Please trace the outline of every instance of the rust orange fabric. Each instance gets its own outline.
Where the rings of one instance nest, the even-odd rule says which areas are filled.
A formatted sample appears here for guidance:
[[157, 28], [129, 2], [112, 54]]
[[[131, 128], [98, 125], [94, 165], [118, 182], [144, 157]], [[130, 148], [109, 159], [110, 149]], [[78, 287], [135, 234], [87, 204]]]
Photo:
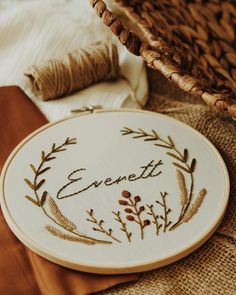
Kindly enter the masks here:
[[[112, 286], [137, 279], [137, 275], [120, 275], [112, 276], [91, 274], [75, 271], [59, 266], [40, 257], [24, 246], [13, 234], [7, 225], [1, 211], [0, 214], [0, 289], [1, 294], [14, 295], [37, 295], [41, 294], [46, 295], [77, 295], [88, 294], [106, 289]], [[18, 86], [10, 86], [8, 87], [0, 87], [0, 171], [7, 157], [13, 149], [23, 138], [36, 129], [47, 123], [46, 119]]]

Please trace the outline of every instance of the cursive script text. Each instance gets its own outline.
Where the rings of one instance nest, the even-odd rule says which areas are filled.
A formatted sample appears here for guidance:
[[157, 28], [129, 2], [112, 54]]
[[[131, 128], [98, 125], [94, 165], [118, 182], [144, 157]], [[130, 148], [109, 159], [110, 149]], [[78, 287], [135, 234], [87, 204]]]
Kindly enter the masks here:
[[134, 173], [129, 174], [129, 175], [122, 176], [116, 177], [118, 178], [113, 179], [110, 177], [105, 178], [107, 179], [101, 180], [96, 180], [89, 184], [81, 188], [77, 187], [76, 191], [68, 194], [67, 191], [71, 188], [72, 184], [74, 188], [75, 183], [78, 183], [84, 179], [80, 175], [87, 170], [85, 169], [87, 168], [80, 168], [75, 170], [68, 175], [67, 179], [70, 181], [61, 187], [57, 193], [57, 199], [62, 199], [71, 197], [79, 194], [92, 188], [97, 188], [102, 185], [109, 186], [116, 184], [118, 184], [123, 181], [127, 181], [131, 182], [136, 181], [141, 179], [145, 179], [153, 177], [155, 177], [161, 174], [161, 172], [158, 168], [159, 166], [163, 164], [163, 163], [160, 159], [157, 163], [153, 160], [151, 160], [148, 164], [140, 167], [141, 171], [138, 175]]

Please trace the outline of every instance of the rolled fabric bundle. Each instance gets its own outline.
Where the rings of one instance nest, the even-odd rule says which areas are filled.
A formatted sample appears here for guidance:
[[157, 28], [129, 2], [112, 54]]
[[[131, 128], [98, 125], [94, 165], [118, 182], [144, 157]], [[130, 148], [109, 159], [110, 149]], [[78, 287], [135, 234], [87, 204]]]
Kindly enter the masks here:
[[91, 45], [85, 49], [81, 48], [68, 53], [58, 58], [51, 59], [40, 65], [33, 65], [24, 73], [30, 80], [34, 94], [42, 100], [46, 101], [46, 100], [58, 98], [62, 96], [65, 96], [77, 90], [84, 88], [101, 81], [107, 80], [116, 79], [120, 76], [119, 59], [116, 45], [109, 41], [104, 42], [102, 41]]

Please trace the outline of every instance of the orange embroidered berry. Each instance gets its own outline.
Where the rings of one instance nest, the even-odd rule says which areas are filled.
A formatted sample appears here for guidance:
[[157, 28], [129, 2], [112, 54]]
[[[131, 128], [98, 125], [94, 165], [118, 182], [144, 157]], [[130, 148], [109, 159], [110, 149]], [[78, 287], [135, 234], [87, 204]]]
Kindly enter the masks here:
[[131, 196], [130, 192], [125, 190], [122, 191], [122, 196], [126, 198], [130, 198]]

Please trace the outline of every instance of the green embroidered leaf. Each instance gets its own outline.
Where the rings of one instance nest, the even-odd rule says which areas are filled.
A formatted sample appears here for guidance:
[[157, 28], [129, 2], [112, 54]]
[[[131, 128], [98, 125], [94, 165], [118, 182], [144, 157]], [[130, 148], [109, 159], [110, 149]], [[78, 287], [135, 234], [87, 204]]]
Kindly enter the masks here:
[[34, 185], [29, 181], [31, 180], [25, 179], [24, 180], [29, 187], [33, 190], [35, 190], [35, 189]]
[[173, 166], [174, 165], [179, 168], [183, 170], [188, 173], [190, 173], [190, 171], [186, 168], [179, 164], [175, 162], [173, 162]]
[[56, 144], [54, 142], [51, 149], [52, 149], [53, 152], [56, 146]]

